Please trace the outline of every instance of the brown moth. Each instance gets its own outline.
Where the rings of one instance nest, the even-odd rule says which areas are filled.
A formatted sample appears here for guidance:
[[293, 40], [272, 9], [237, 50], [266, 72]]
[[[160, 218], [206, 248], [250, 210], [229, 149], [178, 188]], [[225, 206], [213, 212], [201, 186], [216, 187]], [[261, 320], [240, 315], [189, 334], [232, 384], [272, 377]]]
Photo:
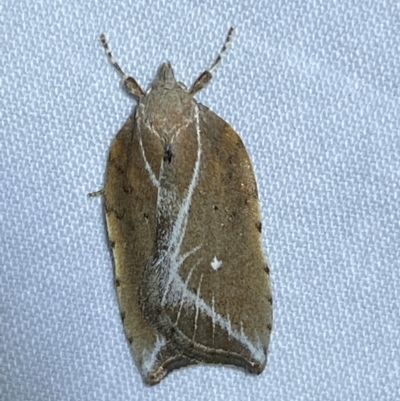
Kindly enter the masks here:
[[228, 124], [208, 108], [195, 100], [193, 96], [211, 80], [213, 70], [220, 60], [234, 32], [231, 27], [223, 48], [210, 69], [202, 73], [189, 90], [176, 80], [170, 62], [162, 64], [150, 88], [145, 93], [133, 78], [126, 75], [114, 59], [103, 34], [101, 39], [109, 59], [122, 76], [125, 88], [139, 99], [135, 114], [130, 116], [112, 143], [107, 165], [105, 186], [103, 191], [108, 234], [114, 258], [117, 293], [126, 335], [136, 362], [146, 383], [157, 384], [172, 370], [189, 364], [206, 363], [236, 365], [252, 373], [261, 374], [266, 364], [268, 347], [272, 326], [272, 300], [268, 267], [262, 250], [261, 237], [261, 221], [256, 183], [250, 159], [240, 138]]

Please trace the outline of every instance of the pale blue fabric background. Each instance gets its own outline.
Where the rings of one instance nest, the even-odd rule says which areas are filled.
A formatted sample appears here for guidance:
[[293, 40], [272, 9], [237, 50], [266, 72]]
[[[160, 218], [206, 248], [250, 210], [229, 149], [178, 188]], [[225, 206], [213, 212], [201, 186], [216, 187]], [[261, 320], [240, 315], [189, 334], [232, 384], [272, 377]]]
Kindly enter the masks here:
[[[400, 399], [400, 13], [399, 1], [280, 1], [164, 1], [160, 2], [136, 1], [0, 1], [1, 74], [0, 219], [0, 399], [5, 401], [82, 400], [255, 400], [394, 401]], [[211, 85], [197, 97], [226, 120], [239, 132], [254, 162], [262, 202], [264, 243], [270, 259], [273, 283], [275, 322], [267, 370], [258, 378], [228, 367], [198, 367], [178, 370], [153, 389], [145, 386], [132, 360], [122, 330], [112, 278], [112, 264], [106, 240], [100, 199], [87, 199], [87, 193], [102, 187], [109, 144], [136, 104], [118, 85], [119, 78], [108, 62], [98, 39], [104, 30], [121, 65], [146, 89], [161, 62], [171, 60], [178, 78], [189, 85], [210, 64], [220, 48], [230, 24], [238, 29], [231, 47]]]

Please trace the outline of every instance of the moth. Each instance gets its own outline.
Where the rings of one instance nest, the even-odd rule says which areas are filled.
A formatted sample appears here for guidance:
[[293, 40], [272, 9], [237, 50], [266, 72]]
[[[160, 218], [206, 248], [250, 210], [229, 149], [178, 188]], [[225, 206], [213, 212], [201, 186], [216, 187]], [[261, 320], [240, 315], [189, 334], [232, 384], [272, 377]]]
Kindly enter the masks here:
[[231, 28], [222, 49], [210, 68], [201, 74], [189, 90], [181, 83], [176, 81], [171, 64], [167, 62], [161, 65], [149, 89], [145, 93], [134, 78], [125, 74], [113, 57], [105, 36], [101, 34], [101, 40], [110, 61], [121, 75], [125, 89], [139, 100], [136, 108], [112, 142], [107, 163], [105, 185], [101, 193], [104, 199], [108, 236], [114, 259], [116, 287], [125, 333], [138, 367], [146, 383], [157, 384], [171, 371], [187, 365], [203, 363], [235, 365], [255, 374], [261, 373], [266, 365], [268, 345], [272, 328], [272, 299], [268, 266], [262, 250], [261, 235], [261, 220], [256, 182], [251, 162], [241, 139], [227, 123], [207, 107], [195, 100], [194, 95], [210, 81], [215, 67], [219, 64], [233, 33]]

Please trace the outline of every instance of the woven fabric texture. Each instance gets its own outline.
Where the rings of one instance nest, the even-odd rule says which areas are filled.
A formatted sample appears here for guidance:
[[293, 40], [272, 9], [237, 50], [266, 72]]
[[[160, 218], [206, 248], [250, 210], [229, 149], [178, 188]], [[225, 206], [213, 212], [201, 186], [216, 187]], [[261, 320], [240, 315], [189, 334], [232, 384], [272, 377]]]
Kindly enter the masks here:
[[[400, 399], [400, 9], [397, 0], [301, 1], [116, 1], [0, 1], [1, 74], [0, 147], [0, 401], [129, 400], [211, 400], [228, 401], [301, 400], [392, 401]], [[266, 372], [256, 377], [230, 367], [207, 366], [179, 369], [154, 388], [145, 386], [132, 359], [123, 333], [113, 281], [112, 262], [107, 243], [101, 200], [87, 198], [87, 194], [102, 187], [109, 144], [137, 103], [120, 88], [118, 75], [106, 59], [98, 37], [104, 31], [121, 66], [146, 89], [161, 62], [171, 60], [178, 79], [188, 85], [213, 62], [231, 24], [237, 28], [233, 42], [213, 80], [196, 98], [231, 124], [242, 137], [254, 163], [263, 215], [263, 242], [270, 261], [274, 300], [274, 327]]]

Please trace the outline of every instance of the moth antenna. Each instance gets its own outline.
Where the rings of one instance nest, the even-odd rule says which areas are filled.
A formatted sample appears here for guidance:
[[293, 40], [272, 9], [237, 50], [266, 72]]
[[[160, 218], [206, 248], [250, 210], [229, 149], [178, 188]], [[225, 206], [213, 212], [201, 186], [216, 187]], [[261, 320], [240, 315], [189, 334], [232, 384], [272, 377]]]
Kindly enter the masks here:
[[224, 43], [219, 53], [212, 63], [210, 68], [202, 73], [200, 75], [196, 80], [192, 86], [189, 92], [193, 95], [205, 87], [209, 82], [212, 78], [214, 73], [215, 68], [219, 65], [223, 57], [226, 52], [233, 37], [234, 30], [231, 26], [228, 32]]
[[103, 32], [100, 36], [101, 42], [105, 50], [106, 55], [111, 63], [121, 76], [122, 78], [122, 82], [126, 90], [130, 93], [139, 98], [144, 97], [144, 92], [141, 88], [137, 82], [132, 76], [128, 76], [122, 69], [114, 57], [106, 37]]
[[221, 61], [224, 54], [227, 50], [231, 42], [233, 37], [234, 29], [235, 28], [231, 27], [230, 28], [228, 32], [224, 43], [218, 55], [212, 64], [209, 70], [212, 74], [214, 70], [217, 66], [218, 66]]

